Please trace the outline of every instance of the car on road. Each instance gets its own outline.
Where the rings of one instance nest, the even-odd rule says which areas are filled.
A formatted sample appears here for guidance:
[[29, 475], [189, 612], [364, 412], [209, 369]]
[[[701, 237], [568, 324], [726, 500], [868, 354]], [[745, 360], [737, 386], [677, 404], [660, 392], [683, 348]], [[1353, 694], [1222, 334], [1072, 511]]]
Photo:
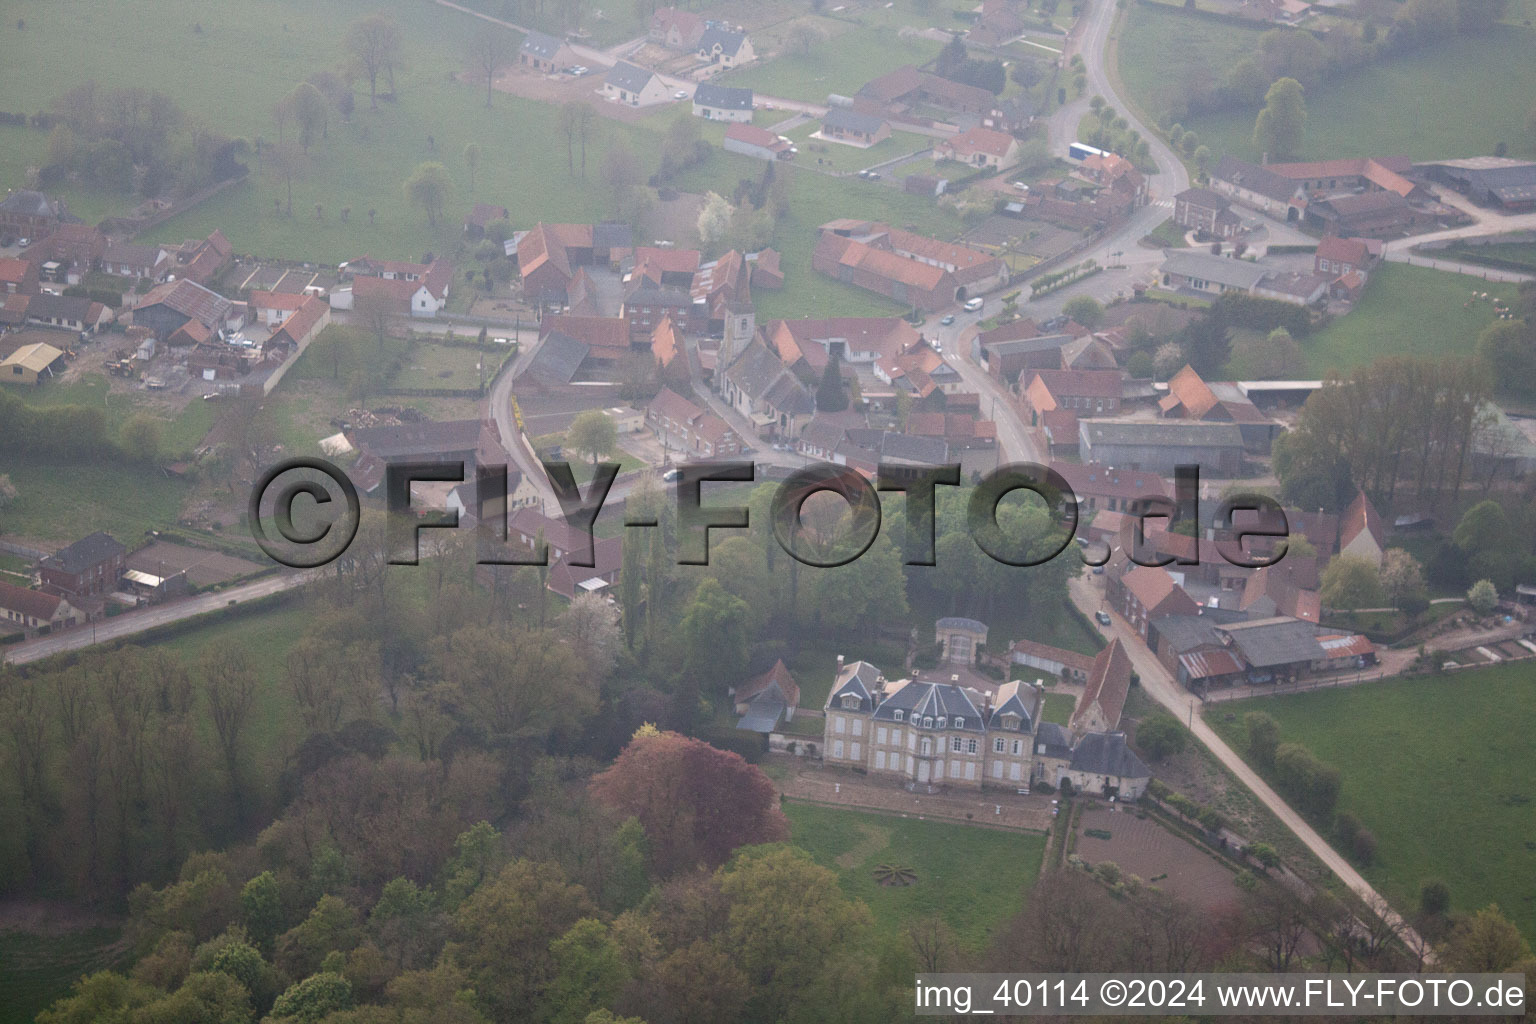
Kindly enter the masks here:
[[868, 180], [875, 181], [881, 180], [881, 173], [874, 171], [869, 171], [867, 175]]
[[591, 72], [586, 66], [578, 65], [574, 65], [567, 69], [568, 73], [576, 77], [583, 77]]
[[493, 344], [502, 345], [510, 344], [510, 339], [506, 337], [494, 337], [490, 339]]
[[678, 90], [673, 95], [675, 100], [686, 100], [690, 95], [687, 90]]
[[984, 298], [977, 296], [966, 301], [963, 308], [968, 312], [973, 312], [980, 311], [984, 304]]
[[956, 316], [953, 314], [948, 314], [942, 318], [940, 322], [941, 326], [952, 326], [956, 321]]
[[681, 473], [680, 469], [673, 468], [663, 473], [661, 479], [665, 482], [673, 482], [680, 478]]
[[1029, 185], [1021, 181], [1015, 181], [1011, 183], [1011, 187], [1017, 190], [1026, 192], [1029, 191]]
[[943, 345], [939, 340], [935, 339], [932, 343], [932, 347], [935, 352], [942, 355], [943, 351]]
[[1111, 617], [1107, 611], [1100, 610], [1095, 613], [1095, 619], [1100, 625], [1108, 626], [1112, 624]]

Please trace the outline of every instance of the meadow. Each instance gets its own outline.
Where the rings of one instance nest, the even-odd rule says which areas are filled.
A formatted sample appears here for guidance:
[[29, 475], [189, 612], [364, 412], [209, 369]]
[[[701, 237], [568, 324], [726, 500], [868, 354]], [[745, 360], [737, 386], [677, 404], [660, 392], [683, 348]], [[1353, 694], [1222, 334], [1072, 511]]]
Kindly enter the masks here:
[[718, 80], [725, 85], [748, 87], [763, 95], [823, 104], [829, 94], [850, 96], [874, 78], [907, 64], [921, 65], [936, 57], [942, 46], [937, 40], [901, 35], [890, 27], [869, 27], [856, 30], [825, 18], [816, 20], [825, 37], [812, 45], [806, 54], [787, 54], [725, 73]]
[[[1536, 156], [1536, 140], [1524, 130], [1532, 96], [1536, 94], [1536, 32], [1516, 14], [1492, 33], [1473, 37], [1458, 36], [1432, 48], [1383, 60], [1323, 84], [1306, 97], [1308, 116], [1298, 160], [1401, 154], [1420, 160], [1491, 154], [1499, 143], [1506, 143], [1511, 156]], [[1190, 16], [1166, 5], [1132, 4], [1118, 40], [1118, 71], [1139, 106], [1156, 119], [1188, 83], [1207, 81], [1256, 46], [1261, 30]], [[1198, 115], [1182, 120], [1216, 156], [1227, 154], [1254, 161], [1260, 157], [1251, 140], [1256, 108]]]
[[1215, 705], [1207, 716], [1239, 754], [1247, 748], [1241, 719], [1247, 711], [1265, 711], [1280, 723], [1280, 742], [1301, 742], [1319, 758], [1338, 767], [1344, 780], [1338, 810], [1352, 812], [1379, 840], [1376, 862], [1360, 869], [1401, 911], [1416, 908], [1421, 882], [1436, 877], [1449, 883], [1455, 911], [1470, 911], [1495, 901], [1529, 938], [1536, 938], [1536, 892], [1529, 884], [1536, 874], [1536, 800], [1529, 768], [1529, 738], [1536, 725], [1536, 678], [1527, 666], [1515, 665], [1452, 674]]
[[[879, 932], [906, 947], [901, 930], [928, 914], [939, 914], [974, 953], [983, 950], [996, 929], [1022, 908], [1038, 874], [1046, 843], [1045, 834], [1012, 832], [914, 818], [879, 815], [790, 801], [784, 808], [791, 825], [791, 842], [807, 851], [821, 864], [838, 873], [845, 893], [868, 904]], [[916, 884], [903, 887], [886, 887], [874, 880], [873, 869], [882, 864], [911, 868], [916, 874]]]
[[[1437, 358], [1472, 355], [1481, 332], [1494, 318], [1491, 297], [1514, 298], [1514, 285], [1496, 284], [1460, 274], [1397, 263], [1385, 263], [1373, 271], [1360, 302], [1350, 314], [1335, 320], [1302, 343], [1308, 374], [1322, 378], [1332, 371], [1343, 372], [1386, 355], [1406, 355]], [[1488, 292], [1490, 300], [1473, 299], [1472, 291]]]

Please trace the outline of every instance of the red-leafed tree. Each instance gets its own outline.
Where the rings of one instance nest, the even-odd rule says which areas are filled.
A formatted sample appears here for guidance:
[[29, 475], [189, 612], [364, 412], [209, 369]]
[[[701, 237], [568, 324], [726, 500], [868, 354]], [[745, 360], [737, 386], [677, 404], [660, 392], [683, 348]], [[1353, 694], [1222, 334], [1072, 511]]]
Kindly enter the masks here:
[[612, 766], [591, 781], [593, 795], [621, 813], [638, 817], [652, 845], [652, 866], [663, 877], [701, 865], [712, 868], [721, 864], [740, 846], [785, 840], [789, 831], [770, 779], [739, 755], [673, 732], [660, 732], [651, 727], [638, 732]]

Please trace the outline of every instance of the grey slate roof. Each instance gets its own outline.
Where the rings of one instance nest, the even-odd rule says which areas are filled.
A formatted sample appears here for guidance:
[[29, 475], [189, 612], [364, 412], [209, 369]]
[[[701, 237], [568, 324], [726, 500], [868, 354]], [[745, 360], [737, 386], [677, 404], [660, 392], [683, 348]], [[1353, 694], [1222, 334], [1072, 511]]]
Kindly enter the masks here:
[[726, 377], [755, 401], [761, 401], [779, 410], [796, 415], [812, 413], [814, 406], [812, 396], [784, 365], [778, 356], [755, 338], [725, 372]]
[[1124, 732], [1109, 733], [1089, 733], [1083, 736], [1073, 751], [1069, 765], [1070, 770], [1131, 779], [1150, 778], [1150, 770], [1127, 745]]
[[785, 705], [783, 701], [766, 692], [760, 694], [751, 701], [746, 712], [738, 722], [736, 728], [761, 733], [773, 732], [785, 710]]
[[846, 444], [876, 454], [883, 460], [895, 460], [923, 465], [947, 465], [949, 453], [947, 442], [942, 438], [909, 435], [890, 431], [857, 428], [846, 431]]
[[654, 76], [653, 72], [620, 60], [609, 72], [605, 78], [605, 84], [630, 92], [637, 93], [643, 90]]
[[529, 31], [521, 47], [522, 52], [547, 60], [554, 59], [563, 44], [558, 38], [538, 31]]
[[860, 697], [860, 706], [858, 710], [868, 712], [871, 708], [873, 701], [873, 692], [881, 677], [880, 671], [873, 665], [865, 661], [858, 661], [845, 665], [834, 684], [827, 703], [829, 707], [847, 693]]
[[1271, 268], [1245, 260], [1229, 258], [1200, 252], [1182, 252], [1171, 255], [1161, 266], [1160, 272], [1209, 280], [1225, 286], [1251, 290], [1269, 273]]
[[42, 559], [40, 564], [48, 569], [71, 574], [79, 574], [118, 555], [126, 553], [126, 548], [105, 532], [96, 532]]
[[946, 629], [964, 629], [979, 632], [984, 634], [988, 632], [988, 627], [983, 623], [974, 619], [963, 617], [945, 617], [937, 620], [936, 627]]
[[1058, 723], [1048, 722], [1040, 722], [1035, 735], [1035, 754], [1066, 760], [1072, 756], [1072, 738], [1067, 729]]
[[633, 246], [632, 227], [628, 223], [609, 221], [602, 221], [593, 224], [593, 249], [598, 250], [617, 248], [627, 248]]
[[1281, 202], [1289, 200], [1297, 190], [1296, 183], [1269, 169], [1229, 156], [1223, 156], [1209, 176], [1212, 180], [1225, 181], [1242, 188]]
[[[987, 725], [995, 729], [1001, 729], [1001, 717], [1008, 714], [1016, 715], [1021, 719], [1020, 732], [1026, 734], [1033, 732], [1036, 718], [1037, 693], [1030, 687], [1020, 685], [1012, 695], [993, 709]], [[1025, 694], [1031, 698], [1026, 703]]]
[[838, 130], [872, 134], [878, 131], [884, 122], [881, 118], [860, 113], [848, 108], [840, 107], [831, 107], [824, 119], [824, 125]]
[[983, 348], [988, 352], [1003, 355], [1038, 352], [1053, 349], [1060, 349], [1069, 344], [1074, 340], [1070, 334], [1053, 334], [1026, 338], [997, 341], [982, 341]]
[[31, 190], [21, 190], [12, 193], [0, 201], [0, 211], [43, 217], [53, 216], [55, 212], [47, 198], [43, 193]]
[[552, 332], [546, 337], [528, 368], [528, 372], [537, 378], [549, 383], [568, 383], [573, 379], [589, 352], [589, 346], [557, 330]]
[[1208, 422], [1183, 420], [1125, 420], [1086, 419], [1079, 422], [1081, 431], [1090, 446], [1103, 444], [1118, 445], [1180, 447], [1216, 446], [1241, 447], [1243, 443], [1241, 428], [1235, 423]]
[[753, 91], [749, 88], [730, 87], [704, 83], [696, 87], [692, 100], [696, 105], [720, 109], [743, 110], [751, 110], [753, 106]]
[[981, 713], [962, 688], [954, 684], [910, 680], [875, 709], [874, 718], [880, 721], [896, 721], [896, 712], [903, 712], [903, 723], [921, 725], [928, 718], [946, 718], [946, 729], [980, 733], [985, 732], [985, 724]]
[[716, 45], [719, 45], [722, 55], [734, 56], [740, 50], [745, 39], [745, 33], [732, 30], [719, 25], [710, 25], [701, 36], [696, 50], [702, 54], [710, 54]]

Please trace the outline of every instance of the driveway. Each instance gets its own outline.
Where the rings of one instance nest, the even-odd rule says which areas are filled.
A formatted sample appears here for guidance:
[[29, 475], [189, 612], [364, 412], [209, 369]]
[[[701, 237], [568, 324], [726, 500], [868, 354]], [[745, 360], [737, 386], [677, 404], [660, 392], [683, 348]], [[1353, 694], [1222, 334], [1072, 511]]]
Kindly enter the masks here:
[[1200, 715], [1193, 713], [1197, 699], [1178, 685], [1128, 622], [1105, 604], [1100, 586], [1095, 583], [1105, 577], [1079, 576], [1069, 583], [1070, 596], [1079, 610], [1090, 617], [1102, 608], [1111, 612], [1112, 626], [1100, 628], [1105, 635], [1119, 638], [1129, 656], [1144, 692], [1180, 720], [1186, 722], [1197, 739], [1292, 832], [1370, 908], [1380, 908], [1384, 920], [1392, 926], [1410, 949], [1425, 949], [1425, 943], [1343, 856], [1337, 853], [1327, 842], [1230, 748]]

